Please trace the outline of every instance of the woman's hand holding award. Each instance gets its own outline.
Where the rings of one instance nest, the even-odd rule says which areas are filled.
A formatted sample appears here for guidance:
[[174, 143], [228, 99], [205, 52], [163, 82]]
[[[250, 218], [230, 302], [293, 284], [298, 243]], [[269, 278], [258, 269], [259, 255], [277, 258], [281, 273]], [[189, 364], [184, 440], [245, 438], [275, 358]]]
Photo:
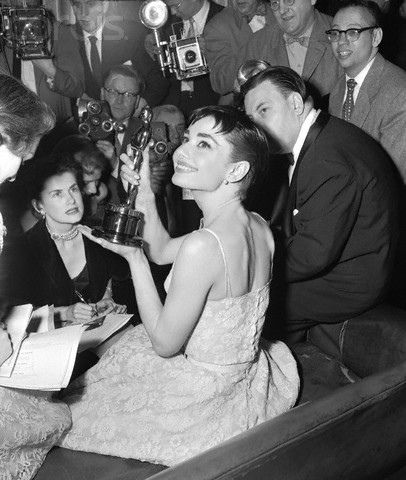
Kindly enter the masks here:
[[[135, 209], [135, 204], [138, 192], [138, 185], [129, 184], [127, 194], [127, 199], [125, 203], [118, 205], [110, 203], [106, 206], [103, 220], [101, 228], [97, 228], [92, 231], [92, 234], [97, 237], [101, 237], [111, 242], [123, 245], [132, 246], [142, 246], [142, 240], [140, 234], [141, 225], [143, 217], [141, 212]], [[148, 107], [144, 107], [141, 112], [139, 117], [142, 122], [142, 126], [136, 133], [131, 140], [129, 146], [130, 147], [134, 173], [138, 173], [141, 167], [143, 156], [143, 152], [148, 146], [151, 139], [151, 128], [152, 110]]]

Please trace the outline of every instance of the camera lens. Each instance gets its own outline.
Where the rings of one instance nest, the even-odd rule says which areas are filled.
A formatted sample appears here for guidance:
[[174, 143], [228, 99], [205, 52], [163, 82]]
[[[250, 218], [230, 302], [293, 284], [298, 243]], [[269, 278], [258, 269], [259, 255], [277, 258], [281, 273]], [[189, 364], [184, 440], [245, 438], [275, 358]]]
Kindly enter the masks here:
[[85, 123], [83, 123], [79, 125], [78, 129], [81, 134], [86, 136], [89, 135], [90, 131], [90, 126], [87, 124]]
[[195, 62], [197, 57], [196, 56], [196, 52], [193, 50], [189, 50], [185, 52], [185, 62], [190, 64]]
[[98, 114], [101, 112], [102, 108], [99, 102], [95, 101], [90, 101], [87, 106], [88, 110], [91, 114]]
[[168, 151], [166, 142], [162, 141], [158, 141], [155, 145], [154, 148], [155, 152], [162, 155], [167, 153], [167, 151]]
[[102, 129], [106, 132], [111, 132], [113, 129], [113, 125], [111, 121], [109, 120], [104, 120], [102, 124]]

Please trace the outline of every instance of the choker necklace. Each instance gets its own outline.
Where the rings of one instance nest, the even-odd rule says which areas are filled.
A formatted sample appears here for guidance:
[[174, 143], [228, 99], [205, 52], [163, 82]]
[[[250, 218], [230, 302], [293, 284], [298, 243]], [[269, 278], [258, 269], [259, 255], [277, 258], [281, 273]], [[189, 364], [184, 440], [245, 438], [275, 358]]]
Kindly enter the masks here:
[[211, 224], [214, 220], [218, 218], [221, 213], [221, 212], [218, 211], [221, 210], [226, 206], [235, 202], [240, 201], [241, 201], [241, 197], [240, 196], [236, 196], [220, 204], [215, 208], [213, 212], [215, 214], [207, 218], [203, 217], [200, 221], [200, 228], [204, 228], [205, 224]]
[[67, 241], [72, 240], [78, 236], [79, 232], [78, 227], [74, 227], [69, 231], [65, 233], [59, 234], [60, 233], [51, 232], [47, 224], [45, 223], [47, 230], [51, 237], [54, 241], [60, 240]]

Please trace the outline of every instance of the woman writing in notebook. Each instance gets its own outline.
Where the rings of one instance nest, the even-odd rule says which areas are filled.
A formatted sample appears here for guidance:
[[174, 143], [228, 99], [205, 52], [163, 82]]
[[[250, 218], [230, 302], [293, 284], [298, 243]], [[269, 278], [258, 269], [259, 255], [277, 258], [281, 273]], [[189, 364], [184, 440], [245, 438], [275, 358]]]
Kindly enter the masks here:
[[131, 161], [125, 156], [123, 178], [133, 184], [141, 184], [136, 207], [145, 213], [144, 245], [150, 258], [157, 263], [174, 263], [166, 283], [167, 299], [162, 305], [154, 285], [143, 249], [118, 246], [101, 239], [95, 239], [84, 226], [81, 231], [99, 244], [122, 255], [129, 263], [142, 322], [107, 351], [98, 364], [72, 385], [65, 398], [73, 413], [73, 426], [61, 443], [64, 447], [150, 461], [167, 465], [176, 464], [288, 409], [295, 403], [298, 390], [298, 376], [295, 362], [288, 348], [281, 342], [262, 346], [259, 341], [268, 302], [274, 244], [272, 234], [264, 219], [243, 209], [242, 200], [249, 185], [261, 172], [269, 152], [266, 137], [243, 113], [230, 107], [205, 107], [194, 112], [182, 143], [174, 155], [174, 184], [191, 190], [204, 215], [201, 229], [181, 238], [171, 238], [160, 223], [149, 184], [147, 154], [140, 176], [131, 170]]

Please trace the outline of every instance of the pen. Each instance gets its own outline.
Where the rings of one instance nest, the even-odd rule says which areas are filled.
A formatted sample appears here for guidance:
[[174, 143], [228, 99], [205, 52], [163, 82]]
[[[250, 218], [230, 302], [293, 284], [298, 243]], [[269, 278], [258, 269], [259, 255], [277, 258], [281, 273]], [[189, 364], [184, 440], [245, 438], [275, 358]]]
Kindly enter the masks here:
[[[76, 296], [82, 301], [80, 302], [82, 302], [87, 305], [90, 306], [89, 304], [84, 298], [81, 293], [76, 290], [75, 291]], [[92, 306], [91, 307], [92, 311], [92, 315], [96, 315], [98, 314], [97, 309], [96, 307]]]

